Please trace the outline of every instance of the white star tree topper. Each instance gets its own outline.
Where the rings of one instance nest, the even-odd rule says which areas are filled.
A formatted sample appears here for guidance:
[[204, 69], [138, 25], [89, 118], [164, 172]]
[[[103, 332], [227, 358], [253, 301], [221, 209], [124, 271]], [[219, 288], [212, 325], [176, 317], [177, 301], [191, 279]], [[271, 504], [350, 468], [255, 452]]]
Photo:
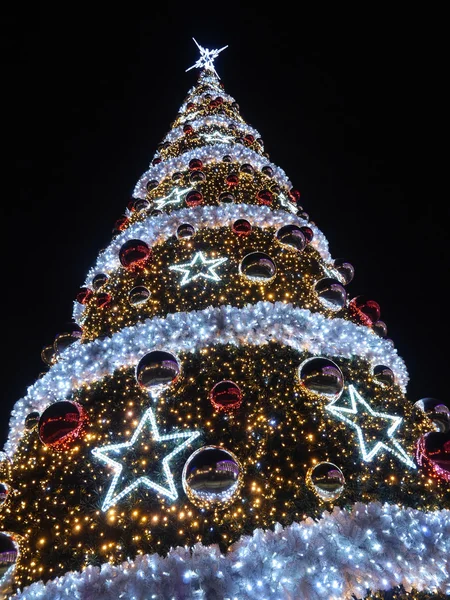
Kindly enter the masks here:
[[202, 251], [197, 252], [189, 263], [169, 266], [169, 269], [183, 273], [183, 276], [180, 282], [180, 286], [182, 286], [201, 277], [202, 278], [220, 282], [220, 278], [215, 271], [216, 268], [223, 263], [228, 260], [227, 257], [223, 257], [215, 259], [207, 259], [204, 255]]
[[193, 187], [183, 189], [175, 188], [171, 191], [169, 195], [165, 197], [156, 199], [154, 201], [156, 210], [160, 210], [168, 205], [173, 204], [179, 204], [183, 199], [187, 193], [193, 189]]
[[192, 38], [195, 43], [200, 51], [200, 58], [196, 62], [196, 63], [187, 69], [186, 68], [186, 72], [194, 68], [198, 68], [207, 70], [212, 71], [219, 79], [219, 76], [216, 71], [214, 67], [214, 60], [218, 57], [219, 53], [228, 47], [228, 45], [223, 47], [219, 49], [215, 49], [211, 50], [204, 48], [193, 38]]
[[[165, 496], [172, 500], [176, 499], [178, 495], [169, 465], [171, 459], [200, 436], [200, 431], [181, 431], [170, 434], [160, 435], [152, 408], [150, 407], [144, 414], [142, 418], [129, 441], [93, 449], [92, 454], [112, 468], [114, 472], [114, 476], [103, 503], [102, 510], [106, 511], [111, 507], [115, 505], [123, 498], [128, 495], [140, 485], [152, 489], [156, 492]], [[151, 480], [149, 476], [145, 475], [138, 477], [118, 491], [120, 484], [120, 479], [123, 469], [123, 460], [127, 453], [136, 445], [145, 425], [150, 426], [150, 434], [149, 439], [157, 443], [168, 441], [184, 440], [162, 459], [162, 468], [167, 484], [167, 488], [157, 482]], [[111, 453], [115, 458], [110, 457]]]
[[[324, 408], [329, 411], [337, 417], [348, 424], [356, 430], [361, 451], [364, 461], [370, 462], [377, 453], [384, 450], [394, 455], [411, 468], [416, 469], [417, 467], [397, 440], [393, 439], [393, 435], [404, 419], [401, 417], [375, 411], [371, 407], [356, 390], [352, 384], [349, 387], [351, 407], [335, 406], [337, 398]], [[364, 411], [368, 413], [373, 417], [378, 417], [391, 423], [386, 432], [386, 435], [389, 441], [377, 441], [369, 451], [368, 446], [368, 441], [365, 439], [364, 428], [346, 415], [358, 415], [361, 407]]]

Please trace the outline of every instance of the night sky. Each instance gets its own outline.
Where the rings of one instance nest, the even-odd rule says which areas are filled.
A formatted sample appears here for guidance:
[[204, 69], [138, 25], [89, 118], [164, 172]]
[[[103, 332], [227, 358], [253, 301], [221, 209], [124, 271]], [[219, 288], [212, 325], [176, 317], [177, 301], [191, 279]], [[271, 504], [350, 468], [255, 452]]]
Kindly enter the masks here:
[[380, 303], [381, 317], [411, 376], [406, 395], [411, 402], [430, 396], [448, 402], [448, 379], [449, 213], [446, 186], [440, 184], [445, 174], [444, 91], [446, 68], [438, 28], [440, 15], [384, 12], [360, 13], [340, 8], [333, 15], [325, 5], [316, 15], [302, 14], [302, 8], [237, 8], [223, 3], [217, 5], [184, 5], [184, 10], [159, 8], [86, 11], [73, 7], [75, 11], [3, 15], [2, 89], [3, 187], [2, 283], [1, 304], [3, 339], [2, 349], [1, 438], [6, 441], [10, 411], [45, 368], [40, 356], [43, 347], [52, 343], [72, 317], [73, 299], [100, 251], [111, 239], [114, 222], [122, 215], [138, 179], [143, 175], [199, 72], [186, 70], [199, 58], [192, 36], [206, 48], [228, 47], [214, 63], [227, 92], [237, 100], [243, 118], [260, 133], [271, 161], [281, 167], [302, 195], [302, 205], [328, 239], [331, 256], [348, 260], [355, 266], [355, 278], [347, 288], [350, 296], [363, 295]]

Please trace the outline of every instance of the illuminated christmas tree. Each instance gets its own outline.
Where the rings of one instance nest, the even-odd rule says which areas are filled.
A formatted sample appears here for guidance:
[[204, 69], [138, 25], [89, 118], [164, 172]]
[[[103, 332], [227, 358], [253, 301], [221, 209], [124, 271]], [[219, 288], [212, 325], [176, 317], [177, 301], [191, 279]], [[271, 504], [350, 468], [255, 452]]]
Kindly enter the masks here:
[[22, 600], [72, 598], [272, 600], [411, 599], [445, 598], [450, 592], [450, 408], [432, 397], [413, 402], [407, 398], [408, 371], [387, 333], [377, 302], [362, 295], [350, 297], [347, 287], [355, 275], [350, 261], [333, 257], [324, 234], [301, 205], [300, 194], [280, 167], [272, 163], [259, 133], [245, 121], [234, 98], [227, 94], [213, 64], [221, 50], [208, 50], [199, 45], [198, 76], [115, 227], [110, 245], [101, 252], [75, 297], [72, 324], [41, 352], [48, 369], [14, 405], [0, 468], [0, 573], [3, 596]]

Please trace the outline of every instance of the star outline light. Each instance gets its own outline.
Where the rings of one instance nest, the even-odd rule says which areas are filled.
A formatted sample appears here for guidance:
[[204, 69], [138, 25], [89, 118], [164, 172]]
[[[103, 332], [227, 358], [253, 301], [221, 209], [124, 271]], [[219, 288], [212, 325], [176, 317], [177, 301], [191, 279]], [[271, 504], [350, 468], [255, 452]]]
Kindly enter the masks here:
[[214, 61], [221, 52], [228, 47], [228, 45], [223, 47], [219, 49], [215, 49], [211, 50], [204, 48], [193, 38], [192, 38], [195, 43], [200, 51], [200, 58], [196, 62], [196, 63], [187, 69], [186, 68], [186, 72], [194, 68], [203, 68], [206, 70], [212, 71], [218, 78], [219, 76], [214, 67]]
[[[388, 414], [375, 411], [372, 408], [357, 391], [353, 385], [349, 385], [349, 389], [351, 404], [351, 408], [336, 406], [335, 405], [339, 398], [334, 399], [330, 404], [325, 406], [326, 411], [327, 410], [343, 421], [347, 423], [356, 430], [360, 448], [364, 462], [370, 462], [375, 455], [383, 448], [394, 455], [411, 468], [416, 469], [417, 467], [397, 440], [391, 438], [403, 421], [403, 417]], [[344, 414], [358, 414], [357, 402], [362, 404], [370, 415], [392, 420], [392, 425], [388, 428], [387, 433], [390, 439], [390, 443], [394, 448], [382, 441], [378, 441], [369, 452], [367, 449], [362, 428]]]
[[[195, 254], [190, 262], [178, 265], [170, 265], [168, 269], [184, 273], [179, 285], [182, 286], [201, 277], [215, 281], [220, 281], [220, 278], [215, 271], [218, 266], [228, 260], [227, 256], [215, 259], [206, 259], [202, 251], [200, 251]], [[207, 272], [200, 272], [190, 277], [190, 268], [194, 266], [200, 260], [202, 264], [208, 266]]]
[[[160, 435], [158, 429], [154, 413], [151, 407], [146, 410], [129, 441], [110, 445], [92, 449], [92, 454], [114, 469], [114, 476], [102, 505], [102, 511], [105, 512], [110, 508], [115, 505], [123, 498], [128, 495], [141, 484], [173, 500], [177, 499], [178, 495], [168, 461], [172, 458], [202, 434], [198, 431], [177, 432], [172, 434]], [[123, 470], [123, 465], [119, 462], [108, 456], [108, 452], [114, 452], [118, 450], [132, 448], [139, 436], [143, 428], [148, 422], [151, 427], [152, 439], [157, 442], [186, 438], [182, 443], [178, 445], [166, 456], [162, 460], [163, 470], [169, 487], [166, 488], [151, 480], [146, 475], [137, 478], [130, 484], [124, 487], [119, 493], [115, 494], [114, 493], [119, 481], [120, 476]]]
[[214, 143], [215, 142], [225, 143], [229, 143], [233, 141], [233, 136], [226, 135], [216, 130], [216, 131], [210, 134], [206, 133], [200, 135], [206, 142]]
[[[156, 210], [160, 210], [170, 204], [178, 204], [183, 200], [183, 196], [193, 189], [192, 185], [191, 187], [181, 189], [175, 188], [166, 196], [162, 198], [155, 199], [154, 201]], [[169, 200], [172, 196], [176, 196], [174, 200]]]

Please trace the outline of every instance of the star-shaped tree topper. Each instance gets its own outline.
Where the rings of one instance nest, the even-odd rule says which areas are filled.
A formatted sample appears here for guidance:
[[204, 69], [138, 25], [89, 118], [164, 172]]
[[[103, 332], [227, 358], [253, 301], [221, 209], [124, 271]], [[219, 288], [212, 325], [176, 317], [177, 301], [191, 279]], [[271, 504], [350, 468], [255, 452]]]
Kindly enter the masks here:
[[[397, 440], [393, 438], [394, 432], [398, 429], [404, 418], [375, 411], [372, 408], [356, 390], [352, 384], [349, 387], [351, 406], [349, 407], [335, 405], [337, 398], [324, 408], [329, 411], [356, 430], [363, 460], [369, 462], [376, 454], [384, 449], [394, 455], [407, 465], [413, 469], [417, 468], [415, 464], [408, 455]], [[375, 419], [379, 437], [383, 437], [383, 441], [377, 440], [370, 449], [369, 428], [374, 425]], [[350, 418], [346, 415], [355, 415], [357, 418]], [[364, 418], [364, 413], [367, 418]]]
[[180, 286], [182, 286], [201, 277], [207, 279], [215, 281], [220, 281], [220, 278], [215, 271], [215, 270], [219, 265], [228, 260], [226, 257], [223, 257], [215, 259], [207, 259], [204, 255], [202, 251], [197, 252], [189, 263], [169, 266], [169, 269], [183, 273], [183, 276], [180, 282]]
[[186, 72], [194, 68], [198, 68], [207, 70], [212, 71], [219, 79], [219, 76], [216, 71], [214, 67], [214, 61], [221, 52], [228, 47], [228, 45], [223, 47], [219, 49], [209, 50], [204, 48], [193, 38], [192, 38], [195, 43], [200, 51], [200, 58], [196, 62], [196, 63], [187, 69], [186, 68]]
[[[169, 465], [170, 460], [196, 439], [200, 435], [200, 431], [181, 431], [165, 435], [160, 435], [152, 408], [147, 409], [129, 441], [93, 449], [92, 454], [112, 468], [114, 472], [114, 476], [103, 503], [102, 510], [106, 511], [113, 506], [139, 486], [144, 486], [175, 501], [178, 495]], [[157, 445], [162, 446], [162, 450], [166, 451], [167, 441], [176, 446], [161, 460], [162, 469], [155, 468], [159, 460], [154, 449]], [[154, 480], [155, 472], [161, 471], [167, 486], [162, 485], [161, 476]], [[133, 454], [137, 455], [131, 460]]]

